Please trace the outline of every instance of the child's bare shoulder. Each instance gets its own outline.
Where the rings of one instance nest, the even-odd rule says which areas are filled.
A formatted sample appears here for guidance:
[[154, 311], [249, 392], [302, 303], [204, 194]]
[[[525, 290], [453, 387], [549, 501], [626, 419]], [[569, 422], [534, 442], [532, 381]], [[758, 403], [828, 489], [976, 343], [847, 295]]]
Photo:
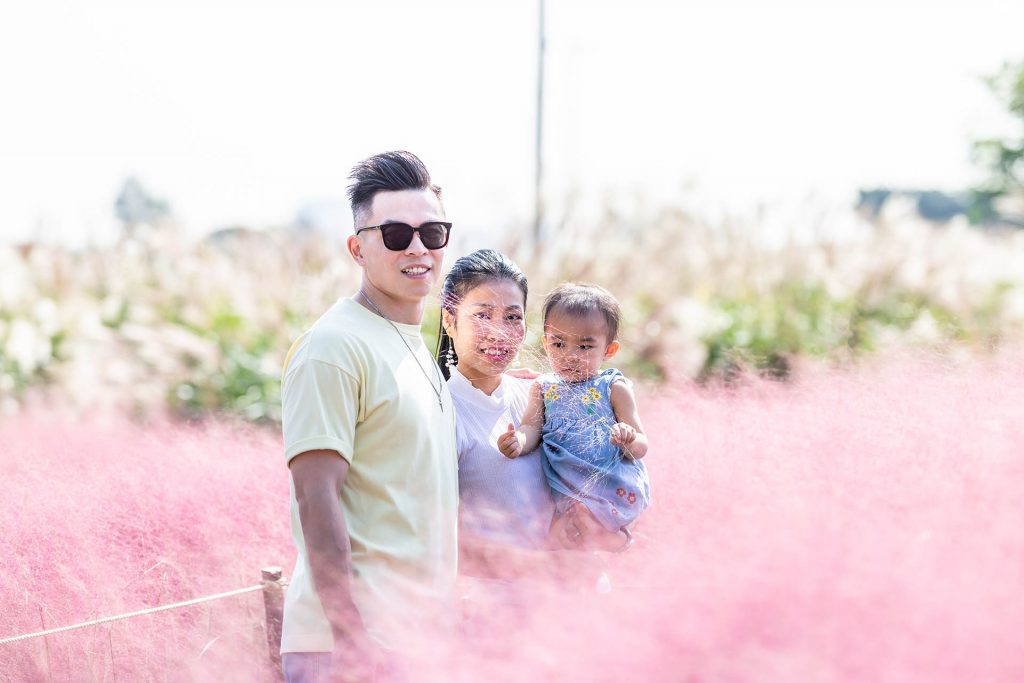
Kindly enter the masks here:
[[630, 388], [634, 387], [634, 383], [620, 371], [616, 369], [610, 369], [604, 372], [614, 376], [610, 384], [613, 388], [617, 386], [624, 386]]
[[628, 378], [620, 374], [610, 384], [609, 391], [609, 395], [612, 400], [617, 402], [626, 401], [630, 402], [635, 401], [636, 392], [634, 383]]

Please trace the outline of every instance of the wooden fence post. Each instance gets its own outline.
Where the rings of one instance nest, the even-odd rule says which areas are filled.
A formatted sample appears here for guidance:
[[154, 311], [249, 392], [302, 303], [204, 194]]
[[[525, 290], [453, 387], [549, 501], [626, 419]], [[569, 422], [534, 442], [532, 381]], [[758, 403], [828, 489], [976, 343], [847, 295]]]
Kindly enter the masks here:
[[[44, 650], [47, 673], [47, 679], [49, 683], [53, 683], [49, 642], [48, 636], [43, 636]], [[47, 629], [44, 611], [41, 603], [38, 607], [40, 619], [41, 630], [46, 631]]]
[[278, 681], [283, 679], [281, 664], [280, 648], [282, 632], [283, 602], [284, 592], [287, 582], [283, 577], [282, 567], [272, 566], [261, 568], [266, 624], [266, 633], [269, 657]]

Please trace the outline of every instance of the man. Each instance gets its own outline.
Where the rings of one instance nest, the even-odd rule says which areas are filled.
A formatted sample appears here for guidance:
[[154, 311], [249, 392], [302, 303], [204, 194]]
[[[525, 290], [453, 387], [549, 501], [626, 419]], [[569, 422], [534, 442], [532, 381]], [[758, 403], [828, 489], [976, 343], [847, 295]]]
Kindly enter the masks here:
[[[284, 447], [291, 474], [292, 531], [299, 555], [285, 601], [281, 652], [285, 680], [371, 680], [412, 648], [413, 635], [436, 631], [432, 617], [452, 613], [446, 603], [456, 579], [457, 477], [454, 411], [448, 389], [422, 339], [419, 328], [426, 299], [439, 276], [451, 224], [445, 222], [440, 188], [433, 184], [423, 163], [409, 152], [389, 152], [366, 159], [353, 169], [349, 191], [356, 233], [347, 238], [347, 251], [362, 271], [360, 290], [352, 297], [340, 300], [294, 343], [286, 361], [282, 386]], [[327, 665], [333, 667], [332, 679], [322, 673]]]

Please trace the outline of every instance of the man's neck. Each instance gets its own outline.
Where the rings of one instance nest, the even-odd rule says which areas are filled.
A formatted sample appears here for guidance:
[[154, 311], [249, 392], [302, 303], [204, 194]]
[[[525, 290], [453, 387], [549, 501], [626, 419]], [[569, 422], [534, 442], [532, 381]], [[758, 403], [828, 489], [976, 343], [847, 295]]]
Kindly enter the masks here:
[[358, 303], [372, 312], [397, 323], [416, 325], [421, 325], [424, 306], [424, 299], [414, 303], [396, 299], [376, 289], [364, 282], [357, 293], [353, 298]]

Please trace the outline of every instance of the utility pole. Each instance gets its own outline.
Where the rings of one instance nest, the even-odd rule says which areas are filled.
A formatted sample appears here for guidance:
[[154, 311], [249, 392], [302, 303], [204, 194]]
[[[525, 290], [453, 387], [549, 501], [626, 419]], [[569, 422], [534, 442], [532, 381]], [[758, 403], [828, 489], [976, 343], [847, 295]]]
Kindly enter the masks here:
[[535, 197], [533, 237], [535, 246], [540, 246], [543, 236], [543, 201], [542, 190], [543, 168], [543, 123], [545, 44], [545, 0], [539, 0], [538, 33], [538, 57], [536, 113], [535, 166]]

